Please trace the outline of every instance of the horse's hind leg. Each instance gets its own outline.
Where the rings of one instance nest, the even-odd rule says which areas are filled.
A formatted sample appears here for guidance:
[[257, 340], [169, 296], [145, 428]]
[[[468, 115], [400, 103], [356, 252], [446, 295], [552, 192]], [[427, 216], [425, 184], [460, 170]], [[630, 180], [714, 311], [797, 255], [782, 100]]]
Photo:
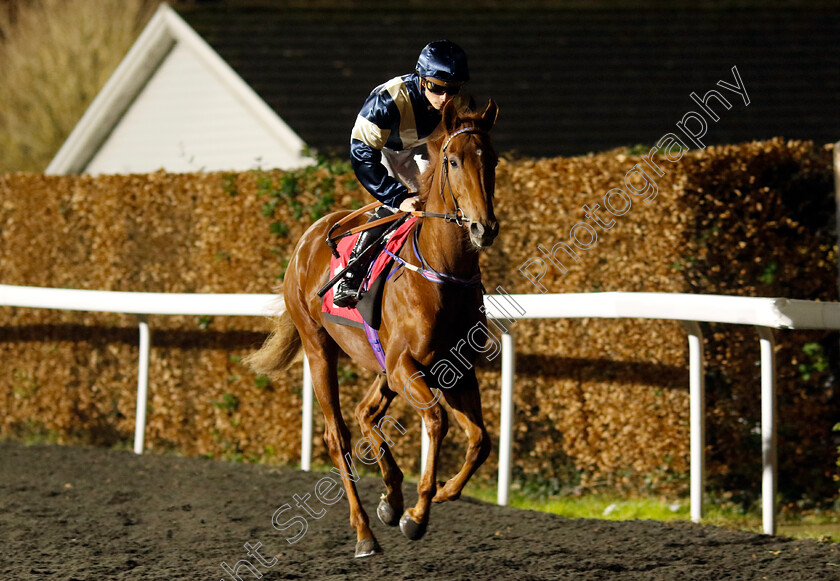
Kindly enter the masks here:
[[484, 424], [481, 407], [480, 394], [475, 374], [467, 374], [459, 385], [444, 391], [445, 398], [458, 422], [467, 433], [468, 441], [464, 464], [459, 472], [452, 478], [438, 489], [433, 501], [440, 502], [458, 499], [464, 487], [472, 475], [487, 458], [491, 450], [491, 443]]
[[[375, 446], [373, 450], [380, 467], [386, 488], [386, 494], [382, 496], [377, 509], [377, 515], [384, 524], [391, 526], [397, 526], [404, 507], [404, 503], [401, 487], [403, 480], [403, 474], [394, 459], [386, 440], [383, 436], [381, 423], [390, 404], [396, 394], [390, 390], [384, 376], [378, 376], [355, 409], [355, 415], [364, 436], [374, 442]], [[363, 462], [368, 462], [357, 454]]]
[[337, 369], [337, 345], [321, 330], [312, 334], [319, 339], [312, 340], [311, 336], [302, 337], [309, 360], [315, 394], [323, 411], [325, 422], [324, 440], [334, 465], [341, 473], [350, 508], [350, 521], [357, 534], [355, 557], [362, 557], [382, 552], [369, 526], [369, 519], [361, 505], [355, 483], [358, 473], [353, 464], [350, 432], [342, 417], [338, 392]]

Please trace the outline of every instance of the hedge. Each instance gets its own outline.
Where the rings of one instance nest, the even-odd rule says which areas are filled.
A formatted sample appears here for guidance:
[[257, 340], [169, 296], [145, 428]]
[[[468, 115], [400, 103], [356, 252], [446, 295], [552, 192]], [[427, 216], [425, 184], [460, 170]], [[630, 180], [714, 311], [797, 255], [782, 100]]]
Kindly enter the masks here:
[[[774, 140], [685, 153], [620, 150], [574, 158], [502, 160], [498, 168], [496, 202], [502, 233], [482, 258], [485, 287], [516, 293], [540, 292], [523, 273], [537, 273], [537, 259], [563, 241], [578, 252], [579, 263], [558, 251], [567, 272], [549, 262], [539, 283], [549, 292], [642, 291], [706, 293], [837, 300], [837, 280], [831, 151], [809, 143]], [[7, 284], [128, 291], [265, 293], [278, 286], [295, 242], [313, 220], [334, 208], [356, 207], [367, 199], [346, 166], [322, 163], [302, 171], [61, 177], [27, 174], [0, 175], [0, 282]], [[521, 482], [547, 484], [547, 490], [611, 486], [629, 490], [684, 491], [688, 481], [688, 379], [686, 338], [679, 323], [671, 321], [570, 319], [545, 321], [522, 320], [513, 327], [517, 356], [515, 443], [516, 475]], [[295, 367], [274, 383], [253, 375], [240, 360], [260, 345], [271, 324], [262, 318], [150, 317], [153, 343], [147, 441], [150, 449], [251, 461], [298, 462], [301, 370]], [[0, 434], [10, 437], [40, 434], [61, 442], [109, 445], [132, 438], [136, 393], [137, 329], [133, 316], [0, 307], [0, 351], [7, 372], [0, 375]], [[836, 333], [778, 331], [781, 491], [790, 498], [822, 498], [835, 494], [836, 452], [831, 428], [840, 417], [833, 376], [838, 344]], [[713, 485], [757, 495], [760, 464], [757, 336], [751, 328], [705, 324], [707, 362], [708, 466]], [[419, 420], [410, 405], [395, 402], [392, 413], [409, 431], [396, 442], [395, 457], [408, 472], [419, 469]], [[479, 368], [486, 419], [494, 438], [498, 433], [500, 371], [496, 360]], [[373, 377], [346, 360], [340, 363], [342, 402], [351, 426], [353, 405]], [[443, 475], [459, 467], [465, 443], [459, 430], [451, 430], [443, 455]], [[494, 479], [496, 452], [478, 476]], [[605, 198], [616, 211], [631, 203], [619, 217], [605, 212]], [[319, 440], [314, 451], [325, 464], [328, 458]]]

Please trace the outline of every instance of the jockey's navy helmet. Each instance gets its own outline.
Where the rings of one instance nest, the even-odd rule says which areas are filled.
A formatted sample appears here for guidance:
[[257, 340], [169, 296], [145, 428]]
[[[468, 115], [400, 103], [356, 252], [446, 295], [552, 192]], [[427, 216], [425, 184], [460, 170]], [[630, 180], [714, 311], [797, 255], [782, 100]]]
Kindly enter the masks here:
[[416, 71], [420, 77], [437, 79], [446, 83], [463, 83], [469, 80], [469, 74], [466, 53], [457, 45], [450, 41], [442, 40], [429, 43], [421, 52], [417, 64]]

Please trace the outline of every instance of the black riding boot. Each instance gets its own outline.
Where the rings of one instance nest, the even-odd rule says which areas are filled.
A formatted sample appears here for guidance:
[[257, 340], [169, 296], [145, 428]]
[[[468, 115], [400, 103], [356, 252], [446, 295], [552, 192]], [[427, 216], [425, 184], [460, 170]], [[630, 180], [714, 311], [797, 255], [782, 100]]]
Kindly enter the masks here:
[[[365, 252], [370, 245], [374, 244], [388, 226], [388, 224], [371, 229], [362, 231], [350, 255], [348, 262], [358, 261], [337, 284], [334, 289], [333, 303], [339, 307], [346, 307], [355, 305], [361, 297], [361, 286], [371, 261], [375, 258], [377, 251], [374, 249], [369, 252]], [[391, 215], [391, 211], [384, 207], [379, 207], [368, 221], [372, 221]], [[361, 255], [365, 255], [359, 260]]]

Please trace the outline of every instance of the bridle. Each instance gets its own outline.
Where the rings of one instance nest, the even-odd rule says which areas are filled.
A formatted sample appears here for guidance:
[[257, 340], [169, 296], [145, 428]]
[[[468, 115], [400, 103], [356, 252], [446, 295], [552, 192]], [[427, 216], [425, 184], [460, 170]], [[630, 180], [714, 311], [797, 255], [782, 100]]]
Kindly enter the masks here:
[[397, 213], [350, 229], [333, 238], [333, 233], [345, 224], [359, 216], [382, 205], [382, 202], [376, 201], [352, 212], [334, 224], [328, 233], [326, 242], [337, 257], [336, 243], [339, 239], [372, 228], [396, 221], [408, 215], [420, 218], [441, 218], [448, 222], [462, 226], [476, 221], [465, 216], [454, 195], [449, 174], [449, 159], [447, 153], [447, 149], [454, 138], [463, 134], [487, 134], [476, 126], [466, 126], [449, 135], [442, 148], [442, 164], [443, 176], [439, 193], [446, 208], [445, 191], [448, 189], [455, 211], [441, 213], [422, 210]]
[[[455, 211], [451, 213], [413, 212], [411, 213], [420, 217], [431, 217], [442, 218], [448, 222], [453, 222], [459, 226], [471, 223], [475, 221], [465, 216], [456, 199], [449, 176], [449, 162], [447, 150], [454, 137], [465, 134], [484, 134], [485, 132], [475, 126], [466, 126], [449, 135], [442, 148], [442, 164], [443, 176], [439, 193], [446, 208], [446, 202], [445, 191], [448, 189]], [[438, 283], [453, 283], [463, 286], [472, 287], [479, 286], [484, 292], [480, 272], [468, 279], [458, 277], [437, 271], [429, 264], [421, 252], [419, 244], [419, 235], [422, 223], [415, 228], [412, 242], [414, 253], [421, 262], [422, 268], [413, 267], [428, 280]], [[410, 266], [402, 260], [398, 259], [405, 266]], [[396, 259], [395, 255], [390, 255]]]
[[[400, 212], [351, 229], [333, 238], [332, 233], [341, 226], [365, 212], [382, 205], [382, 202], [374, 202], [349, 214], [334, 224], [329, 230], [326, 241], [335, 256], [338, 257], [337, 241], [344, 237], [385, 223], [401, 221], [409, 215], [418, 218], [440, 218], [463, 227], [476, 221], [465, 216], [456, 199], [449, 175], [449, 160], [447, 152], [449, 146], [455, 137], [466, 134], [487, 134], [476, 126], [466, 126], [450, 134], [441, 149], [443, 176], [439, 193], [446, 209], [446, 200], [445, 191], [448, 190], [455, 211], [442, 213], [421, 211]], [[413, 251], [423, 266], [419, 267], [411, 265], [388, 250], [383, 251], [388, 254], [399, 264], [417, 272], [433, 283], [452, 283], [469, 287], [480, 287], [484, 293], [480, 272], [468, 279], [437, 271], [430, 265], [420, 251], [418, 236], [423, 222], [419, 222], [413, 233]], [[339, 276], [335, 276], [319, 293], [326, 291]]]
[[413, 214], [423, 217], [429, 217], [442, 218], [448, 222], [453, 222], [459, 226], [471, 223], [475, 221], [465, 216], [456, 199], [454, 193], [451, 183], [449, 173], [449, 161], [447, 151], [448, 147], [455, 137], [464, 134], [484, 134], [485, 132], [475, 126], [466, 126], [456, 131], [449, 135], [441, 150], [442, 154], [442, 163], [443, 177], [441, 180], [440, 195], [445, 208], [446, 204], [445, 191], [447, 188], [454, 207], [454, 212], [439, 213], [422, 211]]

